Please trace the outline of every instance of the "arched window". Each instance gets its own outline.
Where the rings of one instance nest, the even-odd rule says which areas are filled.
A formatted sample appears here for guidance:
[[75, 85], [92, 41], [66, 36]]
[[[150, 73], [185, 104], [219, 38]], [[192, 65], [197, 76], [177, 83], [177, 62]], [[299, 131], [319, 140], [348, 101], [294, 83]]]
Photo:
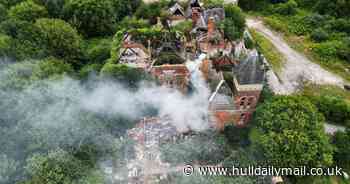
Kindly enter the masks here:
[[245, 123], [246, 115], [247, 114], [242, 113], [240, 116], [239, 122], [238, 123], [239, 125], [243, 125]]
[[242, 97], [240, 100], [240, 109], [244, 109], [245, 107], [247, 97]]
[[256, 97], [249, 97], [248, 100], [247, 104], [247, 108], [249, 108], [254, 104], [255, 98]]

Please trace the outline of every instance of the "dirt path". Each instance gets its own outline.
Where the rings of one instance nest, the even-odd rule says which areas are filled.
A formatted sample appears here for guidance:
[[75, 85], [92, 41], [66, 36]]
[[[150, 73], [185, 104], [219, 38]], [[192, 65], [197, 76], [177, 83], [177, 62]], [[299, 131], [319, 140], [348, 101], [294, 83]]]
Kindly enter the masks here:
[[339, 86], [343, 88], [344, 86], [344, 80], [340, 77], [320, 67], [319, 65], [312, 62], [303, 55], [299, 53], [290, 47], [283, 39], [278, 33], [271, 31], [268, 27], [264, 26], [262, 21], [254, 19], [247, 19], [247, 23], [248, 27], [254, 29], [261, 34], [266, 38], [276, 47], [279, 52], [283, 54], [285, 59], [283, 68], [279, 74], [279, 81], [272, 71], [267, 74], [270, 86], [275, 93], [280, 94], [290, 94], [300, 89], [301, 85], [305, 80], [317, 84], [331, 84]]

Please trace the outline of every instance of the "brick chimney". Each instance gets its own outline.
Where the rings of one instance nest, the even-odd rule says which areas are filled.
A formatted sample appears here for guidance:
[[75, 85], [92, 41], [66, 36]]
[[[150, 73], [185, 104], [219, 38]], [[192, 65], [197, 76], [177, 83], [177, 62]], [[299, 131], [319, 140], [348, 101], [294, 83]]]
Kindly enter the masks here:
[[200, 18], [200, 12], [198, 8], [192, 8], [192, 23], [193, 27], [195, 27], [199, 18]]
[[215, 27], [215, 21], [213, 17], [210, 17], [208, 21], [208, 26], [207, 24], [208, 30], [208, 36], [209, 38], [212, 37], [213, 34], [215, 30], [216, 25]]

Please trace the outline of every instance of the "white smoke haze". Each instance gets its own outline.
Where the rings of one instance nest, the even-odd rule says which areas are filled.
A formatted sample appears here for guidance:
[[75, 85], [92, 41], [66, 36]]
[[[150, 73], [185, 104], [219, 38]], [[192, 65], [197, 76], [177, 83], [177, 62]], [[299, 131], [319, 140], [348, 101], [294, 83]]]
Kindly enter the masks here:
[[[132, 128], [133, 124], [125, 125], [131, 120], [135, 123], [144, 117], [150, 107], [157, 110], [157, 117], [169, 116], [180, 132], [189, 130], [198, 131], [206, 130], [209, 126], [207, 120], [209, 91], [198, 68], [204, 58], [203, 54], [197, 61], [188, 61], [187, 65], [191, 73], [191, 81], [195, 89], [193, 93], [188, 95], [172, 89], [149, 82], [141, 82], [136, 90], [132, 90], [115, 81], [94, 81], [93, 85], [88, 87], [80, 81], [66, 76], [59, 79], [48, 79], [41, 81], [29, 81], [25, 78], [18, 77], [17, 71], [30, 75], [31, 67], [36, 64], [32, 62], [14, 63], [7, 59], [0, 59], [0, 146], [0, 155], [5, 155], [8, 160], [15, 160], [20, 163], [16, 172], [23, 173], [25, 162], [31, 155], [27, 153], [45, 153], [49, 150], [61, 148], [72, 150], [77, 149], [80, 145], [92, 143], [102, 150], [108, 150], [114, 143], [115, 139], [123, 135], [126, 128]], [[105, 127], [107, 122], [119, 130], [112, 131]], [[21, 88], [11, 88], [13, 84], [18, 84]], [[122, 117], [120, 120], [114, 117]], [[5, 175], [0, 177], [9, 177]]]
[[192, 130], [197, 131], [201, 131], [208, 128], [207, 115], [208, 117], [208, 99], [210, 94], [205, 82], [199, 69], [200, 64], [205, 57], [205, 55], [201, 55], [196, 61], [188, 61], [187, 66], [191, 73], [191, 81], [196, 89], [193, 95], [188, 96], [181, 93], [179, 91], [162, 86], [156, 86], [155, 84], [145, 83], [141, 83], [137, 91], [132, 91], [127, 89], [120, 84], [114, 82], [100, 83], [94, 90], [90, 91], [83, 95], [80, 102], [83, 108], [94, 112], [115, 113], [134, 119], [141, 116], [147, 106], [151, 106], [158, 110], [160, 117], [169, 116], [176, 127], [181, 131]]

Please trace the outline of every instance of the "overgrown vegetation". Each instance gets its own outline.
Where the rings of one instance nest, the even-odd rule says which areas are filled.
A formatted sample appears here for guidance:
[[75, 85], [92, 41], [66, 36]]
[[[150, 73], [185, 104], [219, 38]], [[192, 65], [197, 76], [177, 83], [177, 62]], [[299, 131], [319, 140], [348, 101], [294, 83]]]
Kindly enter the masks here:
[[277, 31], [283, 32], [286, 39], [295, 49], [304, 53], [312, 60], [319, 63], [322, 66], [338, 74], [349, 81], [350, 79], [350, 56], [350, 45], [349, 41], [350, 33], [350, 27], [349, 14], [342, 11], [348, 11], [349, 13], [350, 6], [348, 2], [335, 1], [330, 2], [323, 0], [297, 0], [299, 1], [290, 0], [283, 2], [272, 3], [267, 0], [256, 1], [252, 0], [252, 3], [260, 4], [260, 7], [245, 7], [242, 3], [242, 7], [255, 12], [264, 17], [264, 22]]
[[252, 36], [256, 43], [258, 49], [266, 58], [272, 66], [273, 70], [278, 73], [282, 71], [281, 70], [283, 66], [284, 60], [283, 55], [279, 52], [277, 50], [270, 41], [260, 34], [252, 29], [249, 30]]

